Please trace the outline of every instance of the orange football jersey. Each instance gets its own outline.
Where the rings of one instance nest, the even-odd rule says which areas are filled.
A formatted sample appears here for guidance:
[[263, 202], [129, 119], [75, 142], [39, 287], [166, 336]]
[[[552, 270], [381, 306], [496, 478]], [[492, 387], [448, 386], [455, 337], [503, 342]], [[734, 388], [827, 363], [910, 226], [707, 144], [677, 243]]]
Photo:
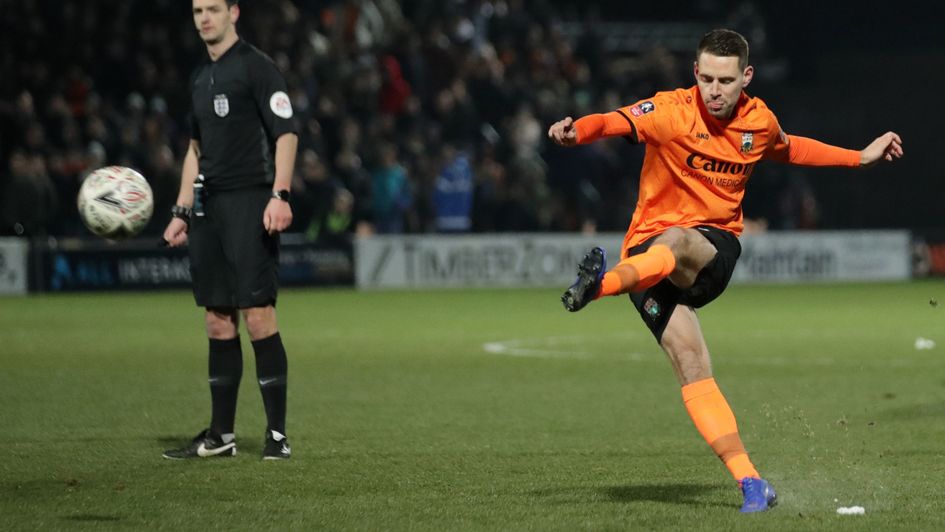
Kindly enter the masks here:
[[[690, 88], [658, 93], [653, 97], [619, 109], [615, 112], [624, 120], [615, 120], [614, 113], [606, 114], [606, 125], [598, 136], [629, 136], [632, 141], [647, 144], [640, 180], [638, 202], [624, 241], [622, 256], [626, 256], [626, 250], [671, 227], [713, 226], [740, 235], [743, 228], [742, 200], [747, 182], [757, 162], [767, 157], [786, 161], [789, 144], [774, 115], [760, 99], [749, 97], [743, 91], [730, 120], [721, 121], [708, 114], [700, 97], [697, 85]], [[595, 139], [583, 138], [579, 127], [578, 142], [584, 143]]]

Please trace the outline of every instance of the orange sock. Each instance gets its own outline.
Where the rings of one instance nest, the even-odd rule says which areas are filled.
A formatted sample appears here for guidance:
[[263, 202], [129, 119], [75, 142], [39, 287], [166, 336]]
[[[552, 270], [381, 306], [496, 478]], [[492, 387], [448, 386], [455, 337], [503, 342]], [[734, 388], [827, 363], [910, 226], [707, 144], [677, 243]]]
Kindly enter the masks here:
[[654, 285], [669, 275], [675, 268], [676, 260], [669, 247], [661, 244], [652, 245], [645, 253], [626, 258], [604, 275], [599, 296], [624, 294], [633, 291], [641, 291]]
[[735, 418], [732, 411], [713, 378], [709, 378], [683, 386], [682, 395], [687, 411], [701, 434], [724, 463], [736, 480], [740, 480], [746, 477], [761, 478], [749, 459], [739, 436]]

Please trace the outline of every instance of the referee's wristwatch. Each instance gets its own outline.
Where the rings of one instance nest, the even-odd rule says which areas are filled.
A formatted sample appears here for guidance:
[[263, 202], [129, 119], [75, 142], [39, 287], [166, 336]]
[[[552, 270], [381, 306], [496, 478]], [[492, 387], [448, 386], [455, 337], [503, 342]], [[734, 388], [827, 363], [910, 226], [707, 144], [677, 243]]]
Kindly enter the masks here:
[[174, 205], [171, 209], [171, 216], [174, 218], [178, 218], [182, 220], [189, 226], [191, 218], [192, 211], [191, 209], [181, 205]]
[[273, 198], [278, 199], [284, 201], [288, 203], [290, 200], [290, 194], [289, 190], [285, 189], [280, 189], [278, 190], [273, 190], [271, 196]]

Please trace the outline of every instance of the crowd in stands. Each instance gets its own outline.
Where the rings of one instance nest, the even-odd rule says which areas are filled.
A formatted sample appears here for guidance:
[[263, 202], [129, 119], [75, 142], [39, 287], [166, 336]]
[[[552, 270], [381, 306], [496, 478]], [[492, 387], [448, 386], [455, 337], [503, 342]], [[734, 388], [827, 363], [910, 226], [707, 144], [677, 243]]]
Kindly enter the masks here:
[[[293, 192], [294, 221], [291, 230], [314, 240], [346, 239], [351, 233], [551, 231], [624, 231], [633, 212], [642, 149], [618, 140], [567, 149], [554, 146], [545, 138], [548, 125], [562, 117], [612, 110], [664, 89], [691, 85], [691, 51], [682, 54], [655, 47], [632, 55], [607, 53], [590, 22], [580, 36], [566, 35], [561, 31], [562, 4], [538, 0], [243, 0], [239, 34], [270, 55], [285, 75], [301, 132]], [[63, 236], [87, 235], [76, 213], [75, 198], [84, 176], [107, 163], [134, 167], [149, 179], [155, 194], [155, 215], [146, 232], [161, 233], [177, 195], [181, 162], [189, 140], [187, 81], [193, 68], [208, 56], [180, 0], [152, 0], [147, 2], [59, 0], [0, 0], [0, 70], [0, 235]], [[568, 17], [595, 17], [571, 8]]]

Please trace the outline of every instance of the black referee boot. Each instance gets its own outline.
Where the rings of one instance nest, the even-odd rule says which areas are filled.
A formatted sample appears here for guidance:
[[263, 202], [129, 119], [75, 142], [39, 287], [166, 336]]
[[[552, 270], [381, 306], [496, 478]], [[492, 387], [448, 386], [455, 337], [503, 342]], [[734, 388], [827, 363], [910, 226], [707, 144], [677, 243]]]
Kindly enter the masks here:
[[267, 429], [266, 433], [265, 444], [263, 452], [263, 460], [282, 460], [291, 458], [291, 449], [285, 435], [272, 430]]
[[167, 459], [182, 459], [199, 458], [222, 457], [230, 457], [235, 456], [237, 452], [235, 440], [228, 443], [224, 443], [221, 437], [215, 434], [208, 428], [203, 431], [196, 436], [189, 445], [181, 448], [168, 450], [163, 453], [163, 457]]

